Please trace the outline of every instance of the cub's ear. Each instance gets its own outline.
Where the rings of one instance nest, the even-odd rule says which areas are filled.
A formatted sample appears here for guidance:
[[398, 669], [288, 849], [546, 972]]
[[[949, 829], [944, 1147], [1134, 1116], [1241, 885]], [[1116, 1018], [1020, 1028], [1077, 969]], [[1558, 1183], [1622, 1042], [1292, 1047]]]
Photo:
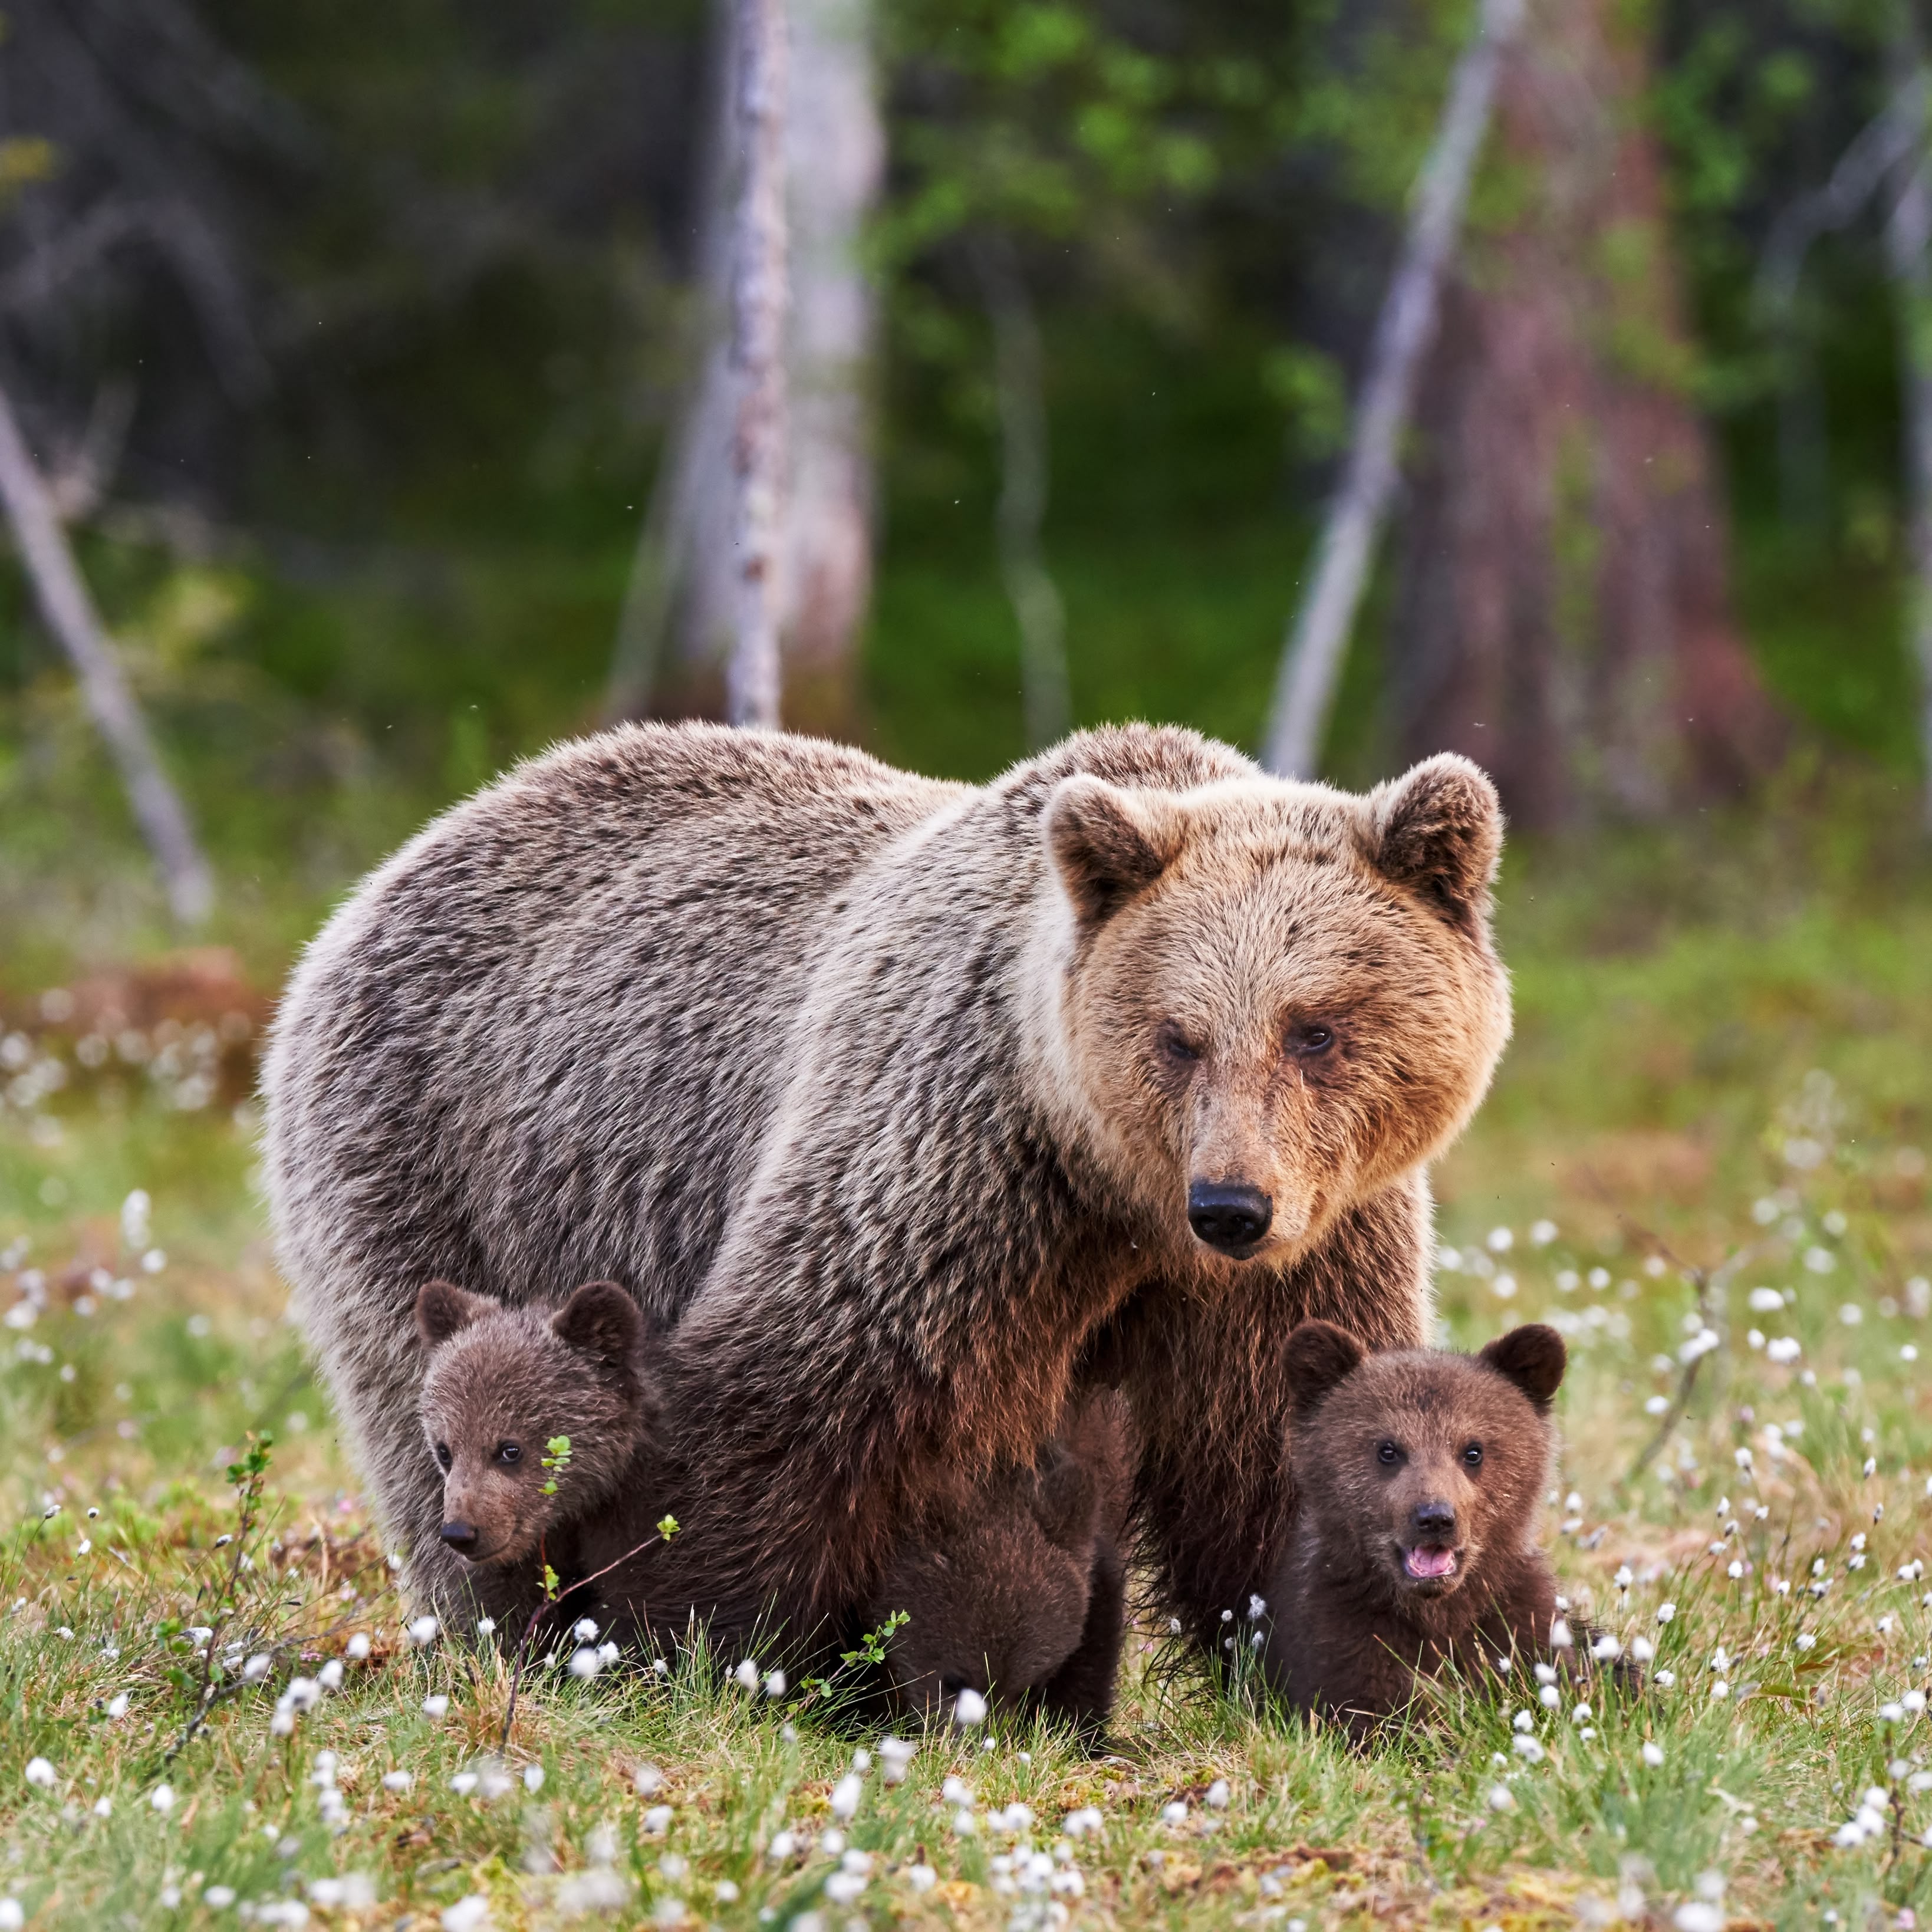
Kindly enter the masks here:
[[1310, 1319], [1298, 1324], [1289, 1336], [1283, 1363], [1297, 1418], [1305, 1418], [1361, 1364], [1366, 1352], [1354, 1336], [1332, 1323]]
[[580, 1286], [552, 1318], [552, 1331], [572, 1348], [615, 1364], [627, 1363], [639, 1346], [645, 1331], [642, 1312], [630, 1294], [616, 1282], [599, 1281]]
[[1178, 854], [1184, 838], [1181, 808], [1159, 795], [1124, 790], [1088, 776], [1075, 776], [1060, 782], [1048, 800], [1044, 817], [1045, 836], [1061, 881], [1082, 923], [1097, 926], [1156, 879]]
[[1526, 1324], [1514, 1328], [1483, 1348], [1478, 1358], [1519, 1388], [1540, 1412], [1546, 1413], [1564, 1376], [1567, 1364], [1567, 1348], [1562, 1337], [1554, 1328], [1543, 1324]]
[[1442, 754], [1423, 761], [1403, 776], [1377, 788], [1367, 799], [1372, 860], [1388, 878], [1412, 887], [1454, 925], [1471, 933], [1480, 930], [1488, 916], [1490, 885], [1495, 874], [1502, 850], [1504, 819], [1497, 792], [1487, 776], [1471, 760], [1455, 754]]
[[426, 1347], [434, 1348], [497, 1306], [496, 1304], [445, 1281], [436, 1279], [424, 1285], [419, 1290], [415, 1307], [415, 1318], [418, 1335]]
[[1034, 1472], [1034, 1512], [1043, 1534], [1058, 1548], [1078, 1553], [1091, 1544], [1096, 1531], [1100, 1499], [1098, 1486], [1084, 1460], [1058, 1441], [1051, 1441], [1042, 1449]]

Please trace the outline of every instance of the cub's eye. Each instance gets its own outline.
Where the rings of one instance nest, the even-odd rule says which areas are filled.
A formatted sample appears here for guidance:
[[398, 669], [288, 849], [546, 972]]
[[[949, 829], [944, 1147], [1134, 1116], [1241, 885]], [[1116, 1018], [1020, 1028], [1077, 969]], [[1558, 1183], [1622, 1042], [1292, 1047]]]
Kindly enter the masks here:
[[1318, 1022], [1297, 1024], [1288, 1031], [1286, 1044], [1288, 1052], [1298, 1058], [1320, 1058], [1330, 1051], [1336, 1042], [1333, 1028]]
[[499, 1444], [496, 1454], [499, 1461], [506, 1463], [514, 1463], [519, 1460], [522, 1453], [520, 1446], [514, 1442], [506, 1441]]
[[452, 1466], [452, 1453], [447, 1444], [439, 1442], [434, 1445], [434, 1456], [440, 1466], [446, 1474]]
[[1402, 1453], [1398, 1446], [1392, 1442], [1384, 1441], [1379, 1444], [1376, 1452], [1378, 1462], [1384, 1466], [1394, 1466], [1402, 1460]]
[[1169, 1022], [1160, 1030], [1159, 1042], [1160, 1050], [1166, 1057], [1180, 1064], [1197, 1062], [1201, 1057], [1200, 1050], [1176, 1024]]
[[1467, 1446], [1463, 1452], [1462, 1460], [1466, 1466], [1474, 1468], [1480, 1466], [1484, 1460], [1483, 1447], [1478, 1443], [1472, 1443]]

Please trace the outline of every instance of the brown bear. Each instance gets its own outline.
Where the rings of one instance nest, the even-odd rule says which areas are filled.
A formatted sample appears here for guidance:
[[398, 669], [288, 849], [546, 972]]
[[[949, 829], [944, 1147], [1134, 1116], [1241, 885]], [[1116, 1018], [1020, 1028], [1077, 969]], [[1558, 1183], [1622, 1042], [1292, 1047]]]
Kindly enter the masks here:
[[1098, 1732], [1112, 1712], [1126, 1620], [1126, 1533], [1132, 1478], [1130, 1430], [1124, 1401], [1114, 1391], [1100, 1391], [1080, 1404], [1027, 1469], [996, 1473], [964, 1506], [904, 1534], [886, 1566], [873, 1612], [876, 1626], [896, 1612], [909, 1618], [887, 1642], [884, 1670], [896, 1706], [911, 1712], [952, 1715], [962, 1691], [1070, 1719], [1084, 1731]]
[[1565, 1346], [1556, 1330], [1538, 1323], [1516, 1327], [1473, 1356], [1415, 1350], [1371, 1354], [1341, 1328], [1316, 1320], [1300, 1324], [1288, 1338], [1285, 1364], [1294, 1400], [1289, 1444], [1298, 1489], [1293, 1528], [1267, 1595], [1272, 1625], [1264, 1654], [1271, 1678], [1296, 1705], [1340, 1719], [1359, 1736], [1412, 1706], [1424, 1681], [1451, 1666], [1467, 1680], [1494, 1679], [1499, 1660], [1514, 1671], [1548, 1654], [1556, 1610], [1553, 1572], [1534, 1538], [1534, 1522], [1555, 1456], [1550, 1406], [1565, 1371]]
[[[645, 1352], [645, 1322], [634, 1300], [619, 1285], [604, 1281], [582, 1286], [552, 1315], [532, 1306], [508, 1307], [438, 1280], [424, 1286], [416, 1298], [416, 1323], [428, 1355], [418, 1406], [421, 1430], [443, 1483], [440, 1541], [466, 1565], [522, 1574], [534, 1601], [544, 1563], [564, 1575], [577, 1574], [576, 1537], [581, 1522], [619, 1496], [638, 1497], [649, 1488], [656, 1456], [655, 1395]], [[550, 1448], [560, 1438], [567, 1444], [560, 1456]]]
[[1494, 790], [1466, 760], [1438, 756], [1364, 796], [1266, 776], [1240, 754], [1183, 730], [1130, 725], [1078, 734], [980, 788], [908, 777], [854, 751], [776, 733], [628, 726], [537, 758], [444, 815], [368, 879], [311, 944], [282, 1000], [264, 1070], [266, 1165], [281, 1256], [303, 1322], [391, 1533], [409, 1545], [415, 1586], [460, 1618], [472, 1592], [439, 1536], [441, 1497], [412, 1415], [422, 1358], [410, 1312], [419, 1283], [442, 1276], [530, 1302], [555, 1277], [616, 1279], [671, 1330], [662, 1364], [684, 1532], [652, 1560], [652, 1615], [808, 1630], [872, 1604], [902, 1526], [1038, 1451], [1072, 1392], [1103, 1382], [1124, 1388], [1141, 1447], [1136, 1511], [1158, 1590], [1202, 1635], [1268, 1583], [1288, 1519], [1286, 1334], [1304, 1316], [1332, 1318], [1377, 1347], [1418, 1346], [1430, 1317], [1428, 1165], [1481, 1096], [1510, 1027], [1507, 979], [1490, 944], [1489, 891], [1502, 832]]

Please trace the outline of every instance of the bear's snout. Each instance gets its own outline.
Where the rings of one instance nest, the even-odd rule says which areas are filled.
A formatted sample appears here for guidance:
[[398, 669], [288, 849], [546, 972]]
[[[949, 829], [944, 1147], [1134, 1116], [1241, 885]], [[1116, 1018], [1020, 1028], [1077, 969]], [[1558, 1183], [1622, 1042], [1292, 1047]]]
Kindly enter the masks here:
[[440, 1526], [440, 1534], [441, 1540], [452, 1549], [466, 1553], [473, 1548], [477, 1540], [477, 1532], [474, 1526], [466, 1521], [452, 1520], [446, 1522]]
[[1440, 1498], [1430, 1498], [1418, 1503], [1413, 1511], [1413, 1525], [1418, 1534], [1424, 1537], [1445, 1538], [1454, 1536], [1456, 1524], [1456, 1512], [1452, 1502]]
[[1244, 1182], [1196, 1182], [1190, 1186], [1188, 1198], [1188, 1221], [1197, 1239], [1220, 1252], [1238, 1258], [1246, 1255], [1265, 1237], [1273, 1219], [1272, 1198], [1260, 1189]]

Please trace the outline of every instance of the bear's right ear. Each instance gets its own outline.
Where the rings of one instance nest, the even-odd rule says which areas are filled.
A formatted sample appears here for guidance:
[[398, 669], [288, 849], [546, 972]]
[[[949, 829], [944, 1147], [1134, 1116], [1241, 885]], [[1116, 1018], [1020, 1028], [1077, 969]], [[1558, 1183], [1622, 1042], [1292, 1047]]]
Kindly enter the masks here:
[[580, 1286], [551, 1319], [552, 1330], [567, 1345], [586, 1354], [601, 1358], [613, 1365], [628, 1364], [641, 1342], [645, 1324], [636, 1300], [618, 1282], [599, 1280]]
[[496, 1304], [446, 1281], [437, 1280], [425, 1283], [419, 1291], [414, 1310], [418, 1334], [425, 1346], [434, 1348], [494, 1309]]
[[1079, 1553], [1091, 1543], [1096, 1531], [1100, 1499], [1097, 1486], [1084, 1460], [1056, 1439], [1045, 1445], [1036, 1462], [1034, 1474], [1034, 1514], [1047, 1540], [1064, 1550]]
[[1361, 1364], [1366, 1352], [1354, 1337], [1334, 1324], [1320, 1320], [1306, 1320], [1298, 1325], [1288, 1337], [1283, 1363], [1297, 1417], [1306, 1416]]
[[1545, 1324], [1534, 1323], [1520, 1325], [1488, 1344], [1480, 1352], [1479, 1359], [1519, 1388], [1540, 1412], [1546, 1413], [1564, 1377], [1567, 1365], [1567, 1347], [1559, 1332]]
[[1045, 836], [1060, 878], [1082, 924], [1096, 926], [1156, 880], [1178, 855], [1184, 837], [1180, 809], [1158, 795], [1121, 789], [1081, 774], [1061, 782], [1048, 801], [1044, 817]]

